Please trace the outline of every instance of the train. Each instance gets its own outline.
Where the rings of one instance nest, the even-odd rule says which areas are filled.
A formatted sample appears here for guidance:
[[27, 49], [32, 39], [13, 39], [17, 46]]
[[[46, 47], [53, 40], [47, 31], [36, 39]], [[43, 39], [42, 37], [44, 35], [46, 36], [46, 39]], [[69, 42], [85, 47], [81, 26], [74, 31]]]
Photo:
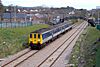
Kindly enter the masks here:
[[34, 48], [39, 49], [40, 49], [48, 43], [48, 42], [53, 41], [53, 39], [57, 38], [60, 34], [62, 34], [67, 31], [71, 29], [72, 29], [72, 23], [68, 23], [64, 22], [65, 23], [61, 23], [57, 25], [55, 25], [53, 26], [48, 28], [44, 28], [34, 31], [29, 34], [28, 41], [28, 45], [29, 45], [31, 49], [36, 49]]
[[61, 23], [65, 22], [64, 21], [64, 18], [60, 18], [60, 16], [58, 16], [52, 20], [51, 23], [54, 25]]

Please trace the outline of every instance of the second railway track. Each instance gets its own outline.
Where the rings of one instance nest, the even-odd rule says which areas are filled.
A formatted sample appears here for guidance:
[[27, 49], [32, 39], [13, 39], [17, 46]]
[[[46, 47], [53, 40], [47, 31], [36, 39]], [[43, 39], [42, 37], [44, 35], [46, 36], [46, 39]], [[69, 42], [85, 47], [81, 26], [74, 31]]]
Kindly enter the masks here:
[[86, 26], [87, 25], [83, 25], [83, 26], [79, 28], [79, 31], [78, 28], [75, 32], [75, 34], [71, 34], [73, 35], [67, 40], [58, 48], [50, 55], [40, 64], [39, 63], [38, 67], [52, 67], [52, 66], [56, 61], [62, 54], [71, 44], [75, 39], [75, 37], [76, 39], [78, 35], [79, 37], [79, 35], [83, 30]]

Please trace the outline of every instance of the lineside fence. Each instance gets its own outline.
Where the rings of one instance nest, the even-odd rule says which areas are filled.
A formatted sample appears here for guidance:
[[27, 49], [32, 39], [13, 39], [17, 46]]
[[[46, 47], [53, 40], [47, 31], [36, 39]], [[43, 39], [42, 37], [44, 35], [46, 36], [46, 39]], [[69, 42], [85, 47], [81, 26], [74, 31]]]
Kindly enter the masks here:
[[32, 26], [32, 22], [0, 22], [0, 28], [10, 28], [23, 27]]

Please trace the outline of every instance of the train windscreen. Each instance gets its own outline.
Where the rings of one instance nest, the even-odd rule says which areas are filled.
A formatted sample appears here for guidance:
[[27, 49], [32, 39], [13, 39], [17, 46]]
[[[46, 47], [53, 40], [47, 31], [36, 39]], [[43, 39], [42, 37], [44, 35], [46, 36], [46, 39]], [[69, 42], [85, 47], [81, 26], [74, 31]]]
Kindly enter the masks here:
[[30, 38], [32, 38], [32, 34], [30, 34]]
[[38, 38], [40, 39], [40, 34], [38, 34]]
[[36, 38], [36, 34], [34, 34], [34, 38]]

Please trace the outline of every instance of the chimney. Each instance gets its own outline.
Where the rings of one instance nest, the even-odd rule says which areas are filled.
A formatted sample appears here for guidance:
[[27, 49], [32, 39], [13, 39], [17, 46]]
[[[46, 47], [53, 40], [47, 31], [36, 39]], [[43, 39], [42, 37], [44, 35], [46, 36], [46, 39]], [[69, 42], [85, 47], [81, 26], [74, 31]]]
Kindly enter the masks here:
[[2, 5], [2, 1], [0, 0], [0, 5]]
[[0, 4], [1, 4], [1, 0], [0, 0]]

